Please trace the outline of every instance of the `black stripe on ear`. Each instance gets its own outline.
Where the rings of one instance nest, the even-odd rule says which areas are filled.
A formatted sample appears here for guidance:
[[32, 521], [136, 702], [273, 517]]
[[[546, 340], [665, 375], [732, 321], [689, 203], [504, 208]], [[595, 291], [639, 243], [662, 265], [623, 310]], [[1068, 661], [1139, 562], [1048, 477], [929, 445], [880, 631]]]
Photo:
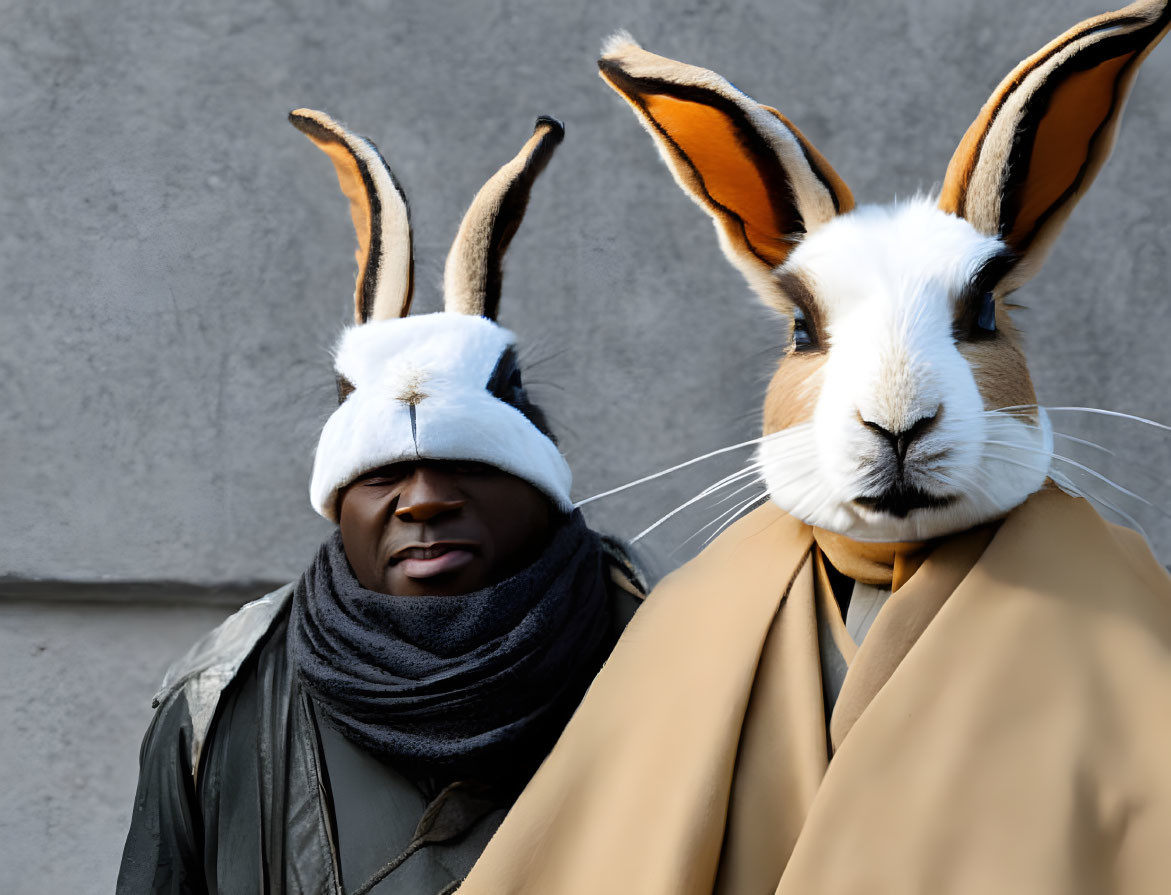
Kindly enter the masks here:
[[[1144, 17], [1130, 16], [1113, 20], [1107, 23], [1097, 22], [1071, 31], [1047, 53], [1028, 68], [1019, 73], [1012, 84], [1002, 92], [994, 112], [988, 118], [989, 126], [985, 128], [971, 154], [969, 166], [964, 179], [965, 184], [979, 160], [992, 124], [1000, 114], [1005, 104], [1028, 76], [1065, 50], [1071, 45], [1097, 30], [1125, 28], [1146, 21]], [[1164, 28], [1171, 11], [1170, 5], [1159, 17], [1147, 27], [1118, 38], [1108, 38], [1103, 41], [1136, 39], [1137, 44], [1147, 43], [1152, 31], [1156, 33]], [[959, 197], [954, 213], [961, 217], [965, 216], [968, 194], [966, 188]], [[1041, 109], [1047, 108], [1049, 98], [1055, 87], [1051, 79], [1045, 90], [1044, 101], [1039, 104]], [[1027, 155], [1018, 155], [1014, 146], [1012, 156], [1014, 160], [1027, 158]], [[1096, 61], [1109, 58], [1111, 54], [1104, 56], [1095, 56]], [[1035, 120], [1031, 114], [1028, 119], [1035, 125]], [[1124, 50], [1111, 55], [1121, 55]], [[1032, 143], [1030, 138], [1029, 144], [1030, 152]], [[1034, 99], [1040, 96], [1040, 90]], [[1083, 70], [1079, 67], [1072, 70]]]
[[792, 215], [783, 221], [777, 213], [777, 203], [773, 201], [774, 225], [778, 233], [790, 234], [797, 243], [807, 230], [792, 199], [788, 179], [773, 150], [747, 120], [743, 111], [737, 104], [714, 92], [655, 79], [631, 77], [618, 63], [602, 58], [597, 64], [607, 78], [622, 86], [624, 96], [637, 103], [644, 119], [652, 124], [659, 135], [690, 168], [703, 190], [706, 200], [729, 219], [736, 222], [743, 245], [764, 264], [770, 267], [775, 266], [773, 261], [760, 255], [747, 233], [745, 221], [738, 213], [715, 199], [708, 188], [702, 173], [688, 154], [671, 136], [648, 109], [643, 97], [649, 94], [662, 95], [715, 108], [735, 123], [740, 143], [751, 156], [754, 164], [771, 191], [779, 189], [778, 195], [790, 197], [787, 203]]
[[[1053, 47], [1049, 53], [1039, 59], [1028, 69], [1020, 73], [1011, 87], [1003, 91], [994, 112], [989, 116], [989, 126], [985, 128], [972, 152], [967, 176], [971, 175], [973, 169], [978, 162], [992, 123], [996, 120], [1008, 100], [1020, 86], [1027, 76], [1064, 50], [1071, 44], [1083, 38], [1087, 32], [1094, 29], [1087, 28], [1068, 34], [1065, 39]], [[967, 200], [966, 189], [960, 197], [955, 213], [959, 218], [964, 216]], [[1123, 26], [1134, 23], [1138, 19], [1120, 20], [1118, 25]]]
[[547, 129], [521, 171], [507, 188], [502, 198], [492, 226], [486, 261], [485, 291], [483, 316], [494, 321], [498, 313], [502, 289], [503, 257], [522, 220], [527, 207], [533, 183], [546, 166], [556, 147], [564, 139], [564, 125], [557, 119], [547, 116], [539, 116], [536, 122], [536, 126], [546, 125]]
[[511, 346], [502, 353], [486, 385], [487, 391], [500, 400], [518, 410], [543, 434], [556, 444], [556, 440], [552, 432], [544, 411], [530, 400], [522, 381], [521, 373], [515, 349]]
[[[353, 159], [361, 177], [370, 213], [371, 223], [370, 243], [362, 272], [362, 282], [359, 288], [360, 298], [360, 323], [368, 322], [373, 311], [378, 283], [377, 274], [382, 257], [381, 230], [381, 201], [366, 163], [354, 153], [341, 137], [312, 118], [291, 112], [288, 116], [290, 122], [301, 131], [317, 140], [343, 146]], [[402, 317], [409, 313], [414, 291], [414, 258], [412, 244], [409, 264], [407, 293], [402, 310]], [[390, 179], [403, 204], [410, 225], [410, 205], [396, 179], [391, 175]], [[375, 144], [367, 138], [358, 136], [368, 146], [389, 173], [390, 168]]]
[[[1026, 192], [1022, 187], [1030, 175], [1030, 162], [1040, 127], [1040, 122], [1047, 112], [1054, 94], [1065, 81], [1054, 73], [1030, 99], [1028, 111], [1018, 124], [1008, 163], [1000, 215], [1002, 235], [1014, 232]], [[1134, 57], [1119, 69], [1112, 87], [1112, 98], [1109, 108], [1090, 138], [1090, 146], [1095, 147], [1115, 116], [1120, 100], [1120, 87], [1140, 61], [1140, 54], [1151, 38], [1165, 27], [1169, 12], [1147, 27], [1125, 34], [1104, 38], [1094, 46], [1076, 55], [1062, 70], [1063, 75], [1090, 70], [1107, 61], [1131, 53]], [[1051, 217], [1066, 205], [1081, 188], [1096, 152], [1091, 148], [1077, 174], [1068, 186], [1032, 224], [1030, 236], [1013, 247], [1016, 255], [1023, 255]], [[1124, 19], [1111, 23], [1111, 28], [1124, 27], [1141, 19]]]
[[844, 212], [836, 184], [831, 181], [822, 167], [822, 162], [811, 152], [811, 148], [802, 134], [798, 132], [794, 126], [784, 120], [778, 111], [767, 106], [763, 106], [764, 109], [778, 119], [792, 133], [800, 148], [803, 156], [809, 168], [830, 196], [836, 214]]

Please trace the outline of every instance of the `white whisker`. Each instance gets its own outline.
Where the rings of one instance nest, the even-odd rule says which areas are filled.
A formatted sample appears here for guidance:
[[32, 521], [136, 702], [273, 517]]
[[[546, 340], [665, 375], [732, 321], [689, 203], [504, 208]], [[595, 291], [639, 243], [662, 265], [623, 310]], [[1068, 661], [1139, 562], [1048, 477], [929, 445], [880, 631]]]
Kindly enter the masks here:
[[[672, 550], [672, 554], [676, 552], [713, 525], [716, 524], [726, 516], [734, 513], [741, 507], [739, 503], [730, 510], [725, 510], [713, 520], [707, 523]], [[724, 504], [734, 499], [745, 491], [758, 485], [764, 480], [761, 476], [757, 476], [717, 502], [717, 506]], [[749, 502], [757, 500], [762, 496], [767, 496], [767, 488], [759, 495], [749, 498]]]
[[634, 544], [688, 507], [700, 501], [714, 493], [746, 477], [757, 474], [757, 465], [753, 464], [749, 467], [727, 476], [699, 493], [660, 518], [631, 539], [629, 543]]
[[1122, 412], [1098, 408], [1075, 406], [1052, 406], [1033, 404], [1029, 405], [1013, 405], [986, 412], [988, 414], [995, 414], [1007, 411], [1038, 409], [1047, 412], [1078, 412], [1118, 418], [1140, 423], [1165, 431], [1171, 432], [1171, 425], [1165, 424], [1142, 417]]
[[817, 518], [827, 504], [838, 499], [838, 495], [831, 490], [817, 504], [811, 511], [804, 511], [800, 508], [808, 498], [815, 495], [822, 486], [815, 479], [810, 487], [806, 489], [792, 506], [791, 514], [799, 518], [808, 520]]
[[579, 508], [604, 498], [617, 494], [634, 487], [657, 479], [708, 459], [737, 450], [759, 444], [772, 436], [762, 436], [741, 443], [715, 450], [657, 472], [650, 474], [616, 487], [589, 497], [575, 503], [574, 507]]
[[1122, 493], [1136, 500], [1171, 518], [1170, 514], [1146, 498], [1114, 482], [1100, 473], [1076, 461], [1053, 453], [1052, 458], [1057, 461], [1066, 463], [1093, 476]]
[[992, 440], [987, 440], [985, 444], [1002, 446], [1041, 456], [1045, 456], [1057, 461], [1066, 463], [1096, 478], [1124, 494], [1161, 512], [1164, 512], [1149, 500], [1117, 483], [1095, 470], [1073, 459], [1051, 452], [1040, 450], [1028, 445]]
[[1112, 502], [1099, 496], [1090, 494], [1084, 489], [1080, 489], [1070, 478], [1056, 471], [1051, 477], [1061, 487], [1067, 491], [1088, 501], [1099, 504], [1125, 520], [1138, 532], [1147, 538], [1147, 534], [1143, 526], [1133, 517]]
[[[579, 508], [665, 476], [706, 460], [741, 449], [791, 439], [800, 441], [811, 426], [808, 424], [802, 424], [758, 437], [712, 451], [659, 471], [639, 478], [576, 502], [574, 506]], [[799, 443], [798, 449], [804, 446]]]
[[[1092, 495], [1083, 488], [1079, 488], [1067, 475], [1056, 470], [1050, 470], [1049, 475], [1058, 485], [1076, 495], [1103, 506], [1127, 520], [1139, 532], [1146, 536], [1145, 530], [1139, 522], [1109, 500], [1098, 495]], [[986, 458], [999, 462], [1031, 469], [1030, 465], [1005, 457], [986, 453]], [[1121, 488], [1100, 475], [1095, 474], [1096, 477], [1126, 493], [1138, 497]], [[1162, 509], [1141, 498], [1137, 498], [1142, 502], [1150, 506], [1157, 511], [1167, 515]], [[1093, 473], [1093, 469], [1085, 471]]]
[[[1054, 438], [1058, 438], [1090, 448], [1108, 455], [1126, 464], [1127, 468], [1141, 472], [1152, 480], [1157, 486], [1162, 487], [1167, 484], [1167, 476], [1165, 472], [1135, 460], [1101, 444], [1090, 440], [1055, 430], [1051, 430]], [[1029, 424], [1021, 424], [1027, 428], [1034, 429], [1041, 431], [1042, 427]]]
[[[762, 491], [747, 498], [737, 502], [732, 508], [728, 509], [693, 533], [670, 551], [673, 555], [689, 543], [709, 529], [719, 524], [730, 517], [734, 518], [747, 507], [767, 497], [767, 491]], [[758, 484], [760, 480], [756, 480], [745, 487], [751, 487]], [[703, 543], [711, 542], [710, 538]]]
[[1028, 443], [1003, 441], [991, 439], [985, 439], [984, 444], [990, 445], [1003, 446], [1038, 455], [1049, 456], [1050, 452], [1040, 447]]
[[763, 477], [759, 476], [749, 481], [749, 483], [738, 488], [730, 494], [723, 497], [717, 502], [717, 506], [721, 505], [730, 501], [747, 489], [763, 481]]
[[1080, 412], [1100, 415], [1123, 419], [1144, 424], [1161, 430], [1171, 432], [1171, 425], [1160, 423], [1156, 421], [1130, 414], [1097, 408], [1069, 406], [1071, 407], [1044, 407], [1047, 412]]
[[759, 502], [768, 498], [767, 491], [749, 500], [742, 503], [738, 508], [738, 512], [730, 518], [723, 522], [704, 542], [704, 546], [710, 543], [732, 524], [756, 506]]

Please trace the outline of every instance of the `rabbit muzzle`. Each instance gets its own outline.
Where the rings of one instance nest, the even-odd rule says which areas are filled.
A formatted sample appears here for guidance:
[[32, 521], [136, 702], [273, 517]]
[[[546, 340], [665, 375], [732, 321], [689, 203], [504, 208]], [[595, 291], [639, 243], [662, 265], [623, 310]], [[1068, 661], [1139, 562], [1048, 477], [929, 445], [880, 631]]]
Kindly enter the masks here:
[[[1047, 429], [1035, 411], [1026, 417], [988, 412], [1035, 400], [1014, 332], [1007, 331], [971, 350], [956, 328], [972, 273], [998, 251], [998, 241], [979, 235], [966, 222], [918, 204], [857, 211], [828, 225], [795, 250], [780, 279], [798, 274], [818, 304], [814, 352], [792, 348], [775, 375], [766, 404], [766, 439], [758, 454], [772, 500], [808, 523], [864, 540], [920, 540], [968, 528], [1013, 508], [1043, 483], [1048, 463]], [[1014, 372], [1006, 385], [1006, 368]]]

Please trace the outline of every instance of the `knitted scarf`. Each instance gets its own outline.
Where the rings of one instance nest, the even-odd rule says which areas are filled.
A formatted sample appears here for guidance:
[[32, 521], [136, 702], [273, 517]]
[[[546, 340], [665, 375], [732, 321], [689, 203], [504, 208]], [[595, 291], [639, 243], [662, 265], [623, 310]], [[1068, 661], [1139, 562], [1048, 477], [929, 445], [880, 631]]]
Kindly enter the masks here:
[[587, 527], [579, 511], [572, 514], [557, 531], [547, 549], [531, 566], [497, 584], [463, 596], [395, 596], [363, 589], [353, 574], [337, 532], [325, 542], [295, 589], [288, 640], [291, 660], [328, 721], [359, 746], [410, 773], [482, 780], [526, 779], [551, 748], [613, 644], [611, 613], [605, 585], [605, 566], [598, 536]]

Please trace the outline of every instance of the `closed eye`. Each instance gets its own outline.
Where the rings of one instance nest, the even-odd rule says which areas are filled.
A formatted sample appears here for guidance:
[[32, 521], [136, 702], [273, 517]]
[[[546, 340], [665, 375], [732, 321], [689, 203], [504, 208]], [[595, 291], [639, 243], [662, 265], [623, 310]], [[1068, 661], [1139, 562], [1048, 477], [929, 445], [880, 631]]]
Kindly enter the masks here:
[[393, 464], [370, 471], [358, 479], [352, 484], [367, 487], [386, 487], [398, 484], [405, 478], [410, 469], [410, 464]]

